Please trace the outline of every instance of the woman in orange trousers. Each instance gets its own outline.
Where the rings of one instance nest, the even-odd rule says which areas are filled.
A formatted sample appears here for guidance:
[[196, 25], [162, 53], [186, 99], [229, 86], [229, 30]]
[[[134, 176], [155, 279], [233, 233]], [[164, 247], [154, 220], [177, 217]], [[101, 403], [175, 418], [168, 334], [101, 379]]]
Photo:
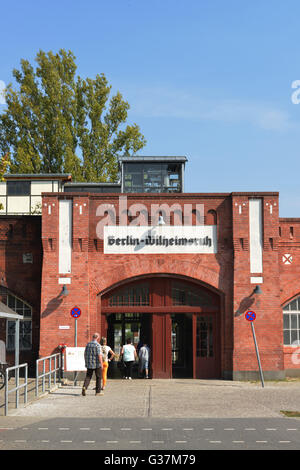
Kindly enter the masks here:
[[[105, 337], [102, 337], [100, 342], [102, 353], [103, 358], [102, 377], [102, 385], [101, 389], [104, 390], [106, 386], [107, 380], [107, 374], [109, 363], [115, 355], [115, 354], [111, 348], [107, 345], [107, 341]], [[110, 354], [110, 358], [108, 358], [109, 353]]]

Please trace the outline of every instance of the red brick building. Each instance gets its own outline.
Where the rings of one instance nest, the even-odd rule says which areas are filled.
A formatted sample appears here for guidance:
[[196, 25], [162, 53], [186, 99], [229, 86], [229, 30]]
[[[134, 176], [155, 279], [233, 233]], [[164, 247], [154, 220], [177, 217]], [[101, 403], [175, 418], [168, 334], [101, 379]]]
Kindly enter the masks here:
[[[2, 294], [16, 296], [32, 308], [32, 342], [31, 359], [55, 353], [60, 342], [74, 347], [74, 320], [70, 315], [71, 308], [77, 306], [83, 311], [78, 321], [78, 346], [84, 346], [95, 331], [108, 338], [108, 343], [117, 353], [129, 335], [136, 344], [143, 338], [150, 344], [152, 377], [163, 378], [179, 377], [241, 379], [258, 378], [258, 368], [250, 324], [244, 317], [249, 309], [256, 312], [255, 329], [264, 378], [282, 378], [287, 375], [299, 375], [300, 293], [300, 219], [279, 219], [279, 196], [277, 192], [206, 194], [184, 193], [181, 187], [164, 192], [126, 190], [127, 178], [122, 176], [121, 187], [109, 188], [102, 185], [101, 192], [67, 183], [64, 191], [42, 193], [42, 216], [2, 216], [0, 222], [2, 270], [1, 275]], [[22, 257], [25, 251], [34, 253], [32, 265], [23, 264]], [[257, 285], [263, 290], [259, 296], [253, 293]], [[25, 221], [28, 227], [25, 233], [20, 225]], [[13, 235], [9, 239], [9, 225], [13, 225]], [[61, 295], [64, 286], [68, 295]]]

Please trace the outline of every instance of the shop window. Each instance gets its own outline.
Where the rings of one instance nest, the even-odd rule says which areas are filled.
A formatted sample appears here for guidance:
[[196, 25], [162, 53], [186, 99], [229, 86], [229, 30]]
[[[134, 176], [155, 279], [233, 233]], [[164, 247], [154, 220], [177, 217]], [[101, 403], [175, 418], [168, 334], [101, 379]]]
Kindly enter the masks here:
[[130, 287], [126, 287], [119, 290], [113, 294], [109, 298], [109, 306], [149, 306], [149, 285], [145, 284], [141, 284], [138, 286]]
[[283, 335], [284, 345], [300, 345], [300, 296], [293, 300], [283, 308]]
[[[6, 304], [13, 310], [18, 314], [23, 315], [24, 319], [20, 321], [20, 342], [19, 344], [20, 350], [32, 350], [32, 310], [29, 305], [13, 295], [7, 292], [6, 297]], [[6, 342], [8, 351], [13, 351], [15, 348], [15, 321], [11, 321], [7, 320], [7, 340]], [[5, 301], [5, 297], [3, 300]]]
[[183, 305], [188, 306], [206, 306], [211, 305], [212, 301], [209, 295], [195, 287], [188, 286], [184, 284], [180, 283], [174, 282], [172, 286], [172, 305], [177, 306]]

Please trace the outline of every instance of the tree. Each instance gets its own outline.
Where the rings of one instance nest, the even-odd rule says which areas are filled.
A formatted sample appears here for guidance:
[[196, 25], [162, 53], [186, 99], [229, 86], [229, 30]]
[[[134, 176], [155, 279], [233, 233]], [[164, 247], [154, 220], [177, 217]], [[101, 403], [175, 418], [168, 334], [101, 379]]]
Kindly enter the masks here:
[[12, 173], [71, 173], [74, 181], [116, 181], [118, 177], [117, 157], [121, 155], [132, 155], [144, 147], [146, 142], [137, 124], [126, 125], [128, 115], [129, 105], [123, 98], [120, 91], [110, 98], [111, 88], [104, 74], [98, 74], [95, 79], [88, 78], [84, 79], [76, 75], [75, 57], [71, 51], [62, 50], [56, 53], [39, 51], [36, 57], [37, 66], [35, 70], [27, 60], [21, 59], [21, 70], [13, 69], [13, 76], [18, 86], [16, 91], [10, 83], [5, 92], [7, 108], [0, 116], [0, 152], [5, 153], [10, 152], [10, 168]]
[[9, 153], [7, 153], [2, 157], [0, 159], [0, 181], [5, 181], [4, 176], [5, 172], [6, 174], [10, 165], [10, 162]]

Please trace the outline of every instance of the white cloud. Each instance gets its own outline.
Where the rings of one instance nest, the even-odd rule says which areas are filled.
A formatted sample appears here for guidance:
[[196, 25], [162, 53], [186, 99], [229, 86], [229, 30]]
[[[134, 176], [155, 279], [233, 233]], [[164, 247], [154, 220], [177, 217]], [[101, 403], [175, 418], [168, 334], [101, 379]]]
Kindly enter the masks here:
[[290, 115], [286, 111], [279, 109], [272, 104], [238, 99], [219, 100], [215, 99], [206, 99], [198, 95], [180, 90], [165, 89], [157, 87], [142, 89], [137, 88], [129, 90], [124, 94], [129, 101], [133, 112], [145, 117], [162, 117], [211, 121], [230, 123], [247, 123], [260, 128], [268, 130], [280, 131], [289, 129], [295, 125], [292, 121]]
[[200, 115], [202, 119], [236, 123], [249, 123], [254, 126], [264, 129], [271, 130], [285, 130], [291, 126], [292, 124], [288, 113], [279, 109], [277, 109], [271, 105], [261, 103], [238, 100], [230, 100], [219, 103], [207, 103], [203, 106], [206, 108]]
[[0, 80], [0, 105], [5, 105], [6, 103], [5, 98], [4, 91], [6, 87], [5, 83], [3, 82], [5, 81]]

